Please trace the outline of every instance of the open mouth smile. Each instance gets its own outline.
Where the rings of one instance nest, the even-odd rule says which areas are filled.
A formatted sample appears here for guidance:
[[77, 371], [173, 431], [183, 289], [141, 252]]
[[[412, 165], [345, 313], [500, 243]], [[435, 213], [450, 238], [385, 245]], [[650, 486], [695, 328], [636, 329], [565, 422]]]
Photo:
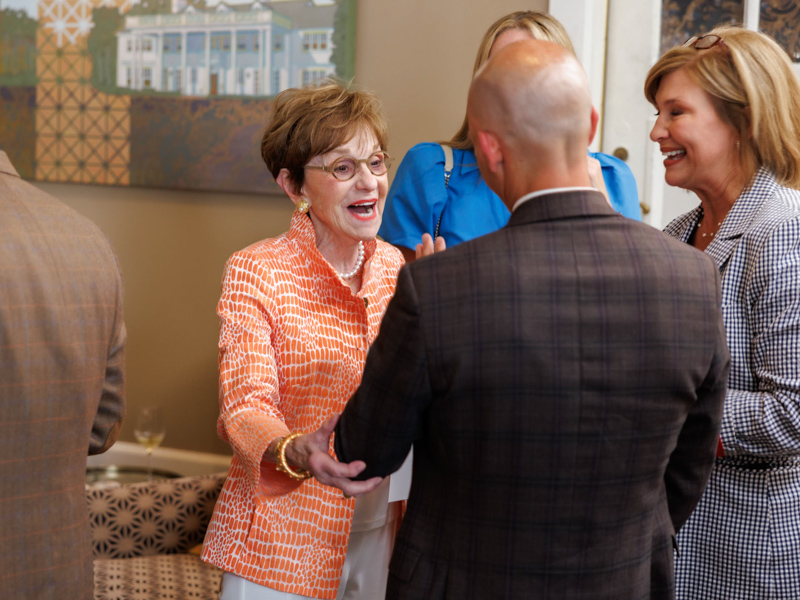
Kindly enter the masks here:
[[346, 208], [355, 216], [361, 219], [370, 219], [376, 214], [375, 207], [377, 202], [374, 200], [369, 200], [367, 201], [357, 202], [350, 205]]
[[684, 149], [678, 149], [676, 150], [662, 151], [662, 156], [664, 156], [664, 165], [668, 166], [677, 162], [685, 156], [686, 152]]

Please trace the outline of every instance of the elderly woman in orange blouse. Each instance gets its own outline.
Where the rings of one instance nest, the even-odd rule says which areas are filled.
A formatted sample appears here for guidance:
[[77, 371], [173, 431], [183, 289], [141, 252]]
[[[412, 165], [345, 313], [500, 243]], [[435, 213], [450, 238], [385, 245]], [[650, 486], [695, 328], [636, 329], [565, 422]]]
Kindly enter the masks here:
[[261, 153], [274, 178], [296, 206], [289, 231], [276, 238], [263, 240], [233, 255], [227, 263], [217, 312], [220, 318], [220, 414], [217, 434], [235, 450], [230, 472], [220, 496], [205, 539], [202, 558], [224, 570], [221, 600], [319, 598], [382, 599], [401, 503], [388, 501], [388, 480], [346, 481], [364, 469], [364, 463], [339, 464], [329, 460], [323, 469], [314, 469], [308, 459], [320, 442], [327, 447], [338, 414], [359, 384], [368, 349], [376, 336], [403, 260], [399, 251], [376, 239], [388, 186], [387, 124], [374, 95], [346, 89], [335, 82], [315, 87], [286, 90], [276, 98], [272, 119], [262, 138]]

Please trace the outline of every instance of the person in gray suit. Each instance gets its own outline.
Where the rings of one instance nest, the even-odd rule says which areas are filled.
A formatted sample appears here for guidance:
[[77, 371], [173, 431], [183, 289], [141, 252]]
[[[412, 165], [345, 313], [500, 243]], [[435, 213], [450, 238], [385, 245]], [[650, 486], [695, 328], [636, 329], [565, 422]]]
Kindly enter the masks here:
[[[675, 535], [701, 497], [714, 459], [730, 360], [721, 319], [719, 276], [712, 260], [649, 226], [618, 215], [589, 183], [585, 155], [597, 122], [585, 74], [573, 55], [552, 42], [528, 40], [511, 44], [493, 56], [472, 82], [468, 102], [469, 128], [482, 175], [513, 213], [506, 228], [404, 266], [377, 338], [368, 355], [362, 383], [337, 422], [334, 441], [337, 459], [367, 465], [356, 477], [367, 480], [394, 472], [414, 445], [413, 476], [408, 504], [391, 561], [387, 599], [547, 598], [612, 599], [674, 598], [673, 549]], [[323, 443], [334, 420], [308, 437], [308, 462], [318, 477], [340, 485]]]
[[2, 598], [33, 600], [57, 599], [90, 600], [93, 596], [93, 561], [85, 491], [86, 455], [103, 452], [115, 442], [124, 414], [124, 351], [126, 336], [122, 312], [122, 281], [117, 261], [107, 239], [95, 225], [54, 198], [21, 179], [5, 153], [0, 150], [0, 591]]

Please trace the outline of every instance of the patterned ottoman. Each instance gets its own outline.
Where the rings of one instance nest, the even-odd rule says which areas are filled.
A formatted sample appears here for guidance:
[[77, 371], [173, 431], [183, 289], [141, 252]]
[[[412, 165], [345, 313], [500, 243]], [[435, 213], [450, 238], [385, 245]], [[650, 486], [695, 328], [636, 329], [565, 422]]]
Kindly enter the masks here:
[[95, 580], [95, 600], [217, 599], [220, 587], [222, 572], [214, 566], [204, 563], [194, 554], [187, 553], [202, 542], [215, 503], [227, 473], [188, 477], [88, 490], [87, 495], [93, 541]]

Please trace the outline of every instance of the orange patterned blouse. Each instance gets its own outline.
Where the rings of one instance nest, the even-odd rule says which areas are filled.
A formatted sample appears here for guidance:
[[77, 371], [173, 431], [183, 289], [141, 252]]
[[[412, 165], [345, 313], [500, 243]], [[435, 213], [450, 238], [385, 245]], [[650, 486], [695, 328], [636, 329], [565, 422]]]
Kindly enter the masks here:
[[226, 263], [221, 296], [217, 310], [221, 323], [219, 347], [220, 405], [218, 435], [233, 446], [234, 455], [228, 476], [217, 503], [205, 539], [202, 558], [228, 572], [281, 591], [325, 599], [335, 599], [348, 544], [355, 500], [344, 499], [340, 490], [320, 484], [315, 478], [300, 483], [277, 471], [273, 464], [261, 459], [271, 440], [294, 431], [310, 432], [317, 429], [332, 413], [341, 412], [360, 382], [368, 349], [377, 335], [382, 316], [393, 293], [403, 260], [398, 250], [376, 239], [365, 244], [365, 262], [360, 293], [354, 295], [316, 248], [313, 226], [309, 216], [295, 212], [288, 232], [276, 238], [264, 240], [234, 254]]

